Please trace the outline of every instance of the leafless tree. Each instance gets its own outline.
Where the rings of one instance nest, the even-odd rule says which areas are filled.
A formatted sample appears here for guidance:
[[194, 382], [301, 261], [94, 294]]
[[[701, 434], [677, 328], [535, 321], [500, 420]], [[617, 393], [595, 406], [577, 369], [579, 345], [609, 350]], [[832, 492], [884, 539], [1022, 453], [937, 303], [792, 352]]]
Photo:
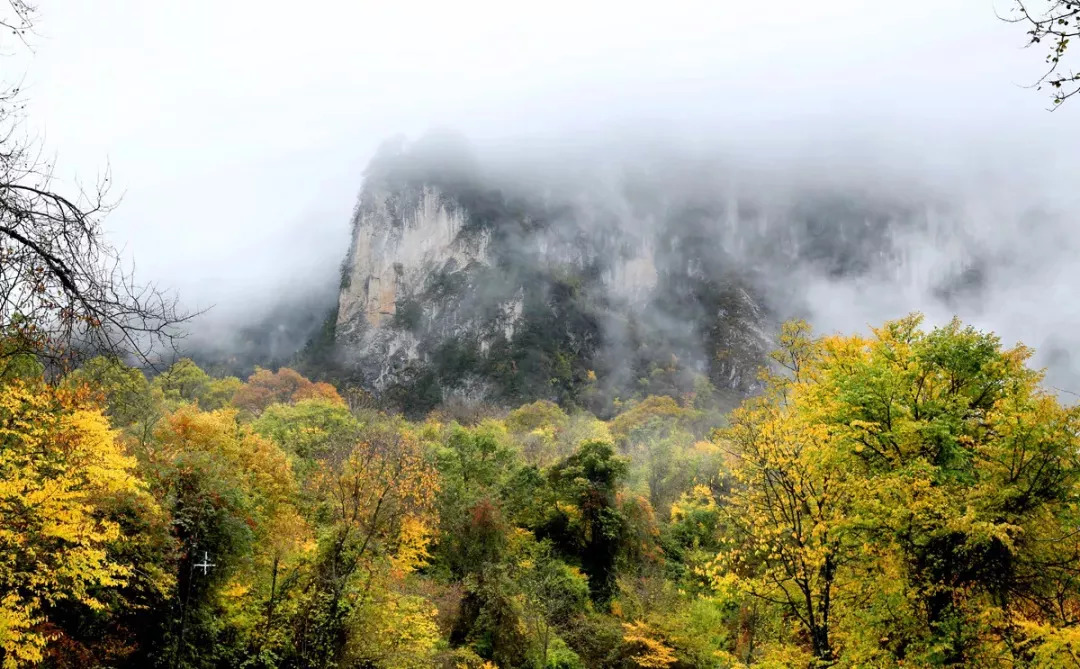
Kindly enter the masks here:
[[1053, 96], [1053, 109], [1058, 107], [1066, 100], [1080, 92], [1080, 73], [1066, 67], [1063, 61], [1072, 39], [1080, 35], [1080, 0], [1014, 0], [1015, 4], [1013, 14], [1002, 19], [1014, 23], [1025, 24], [1028, 28], [1028, 46], [1039, 46], [1048, 50], [1046, 58], [1048, 69], [1033, 85], [1041, 91], [1044, 86], [1050, 88]]
[[[179, 312], [176, 300], [151, 284], [137, 284], [117, 249], [107, 242], [100, 222], [107, 211], [108, 173], [90, 191], [80, 188], [72, 195], [61, 194], [53, 175], [53, 167], [21, 132], [23, 107], [18, 86], [10, 86], [0, 92], [0, 362], [15, 354], [32, 353], [54, 363], [66, 364], [83, 353], [104, 352], [134, 357], [142, 363], [153, 363], [151, 356], [163, 348], [173, 349], [182, 333], [180, 326], [193, 315]], [[0, 13], [0, 39], [6, 29], [23, 45], [32, 30], [36, 8], [22, 0], [8, 0]]]

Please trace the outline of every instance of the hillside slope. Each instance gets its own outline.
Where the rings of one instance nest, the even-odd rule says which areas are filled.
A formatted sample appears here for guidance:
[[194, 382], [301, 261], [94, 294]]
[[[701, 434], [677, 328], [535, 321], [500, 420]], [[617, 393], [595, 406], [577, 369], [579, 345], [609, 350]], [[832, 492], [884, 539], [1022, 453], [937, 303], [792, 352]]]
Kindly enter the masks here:
[[[806, 313], [804, 277], [855, 280], [902, 264], [896, 238], [910, 232], [931, 233], [936, 220], [931, 208], [834, 186], [732, 186], [731, 171], [714, 163], [622, 160], [607, 164], [577, 165], [559, 178], [512, 173], [496, 163], [482, 164], [459, 139], [436, 135], [412, 144], [387, 143], [368, 169], [352, 223], [352, 240], [343, 268], [335, 331], [338, 361], [359, 383], [412, 411], [423, 411], [453, 397], [498, 402], [550, 399], [564, 403], [584, 403], [603, 414], [614, 399], [649, 393], [683, 394], [704, 388], [705, 379], [722, 395], [734, 398], [753, 391], [779, 319]], [[974, 264], [961, 253], [937, 286], [944, 299], [956, 291], [977, 291], [980, 277]]]

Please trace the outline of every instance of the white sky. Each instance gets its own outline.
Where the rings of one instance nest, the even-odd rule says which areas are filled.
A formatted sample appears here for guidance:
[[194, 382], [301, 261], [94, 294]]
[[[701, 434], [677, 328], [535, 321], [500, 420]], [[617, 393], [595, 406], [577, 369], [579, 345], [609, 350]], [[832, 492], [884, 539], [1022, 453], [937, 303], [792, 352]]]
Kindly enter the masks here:
[[1046, 93], [1020, 88], [1040, 74], [1042, 53], [1022, 50], [1023, 27], [1004, 25], [994, 16], [994, 0], [831, 0], [608, 2], [549, 0], [537, 3], [403, 0], [285, 2], [278, 0], [42, 0], [34, 56], [25, 64], [31, 126], [59, 159], [60, 173], [91, 181], [107, 161], [125, 200], [107, 221], [116, 241], [133, 252], [143, 276], [176, 286], [188, 303], [238, 309], [257, 290], [272, 291], [306, 276], [333, 273], [344, 254], [348, 221], [366, 162], [380, 139], [401, 131], [413, 137], [432, 126], [449, 126], [477, 138], [510, 138], [571, 128], [587, 132], [648, 122], [694, 128], [723, 137], [789, 138], [806, 133], [873, 134], [928, 154], [940, 153], [938, 139], [963, 137], [990, 159], [1036, 170], [1055, 136], [1075, 137], [1077, 109], [1048, 114]]

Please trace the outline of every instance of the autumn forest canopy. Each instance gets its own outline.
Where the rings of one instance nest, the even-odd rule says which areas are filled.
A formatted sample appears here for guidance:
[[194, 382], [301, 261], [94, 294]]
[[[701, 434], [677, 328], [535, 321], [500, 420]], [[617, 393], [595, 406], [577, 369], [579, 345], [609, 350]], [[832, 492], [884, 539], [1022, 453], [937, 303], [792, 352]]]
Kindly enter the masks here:
[[[517, 323], [494, 347], [443, 337], [421, 368], [384, 392], [361, 376], [384, 362], [338, 374], [332, 316], [286, 364], [270, 364], [253, 344], [243, 374], [185, 353], [184, 338], [194, 322], [177, 297], [134, 274], [103, 231], [109, 183], [69, 198], [18, 132], [20, 92], [0, 90], [0, 669], [682, 669], [922, 667], [1080, 668], [1080, 405], [1047, 383], [1031, 349], [960, 321], [932, 324], [919, 313], [899, 314], [862, 334], [819, 332], [802, 319], [758, 329], [759, 309], [740, 284], [721, 292], [673, 279], [657, 300], [724, 315], [703, 329], [707, 363], [694, 368], [628, 318], [634, 348], [599, 356], [604, 331], [580, 295], [601, 273], [529, 270], [517, 236], [498, 233], [499, 209], [484, 193], [467, 192], [505, 273], [459, 274], [456, 261], [425, 280], [425, 297], [490, 312], [468, 299], [477, 275], [510, 300], [523, 280]], [[1045, 83], [1059, 106], [1080, 88], [1064, 57], [1078, 27], [1080, 3], [1060, 0], [1042, 14], [1020, 4], [1016, 20], [1028, 26], [1031, 43], [1051, 46]], [[434, 318], [413, 298], [395, 300], [374, 282], [375, 306], [357, 300], [357, 322], [380, 319], [398, 341], [414, 342]], [[24, 41], [33, 36], [35, 9], [21, 0], [8, 0], [0, 29]], [[479, 398], [462, 392], [480, 367], [504, 392]], [[701, 275], [712, 265], [705, 235], [688, 241]]]
[[1080, 413], [1041, 389], [1025, 348], [1005, 349], [995, 337], [954, 323], [930, 330], [914, 316], [885, 324], [869, 337], [814, 337], [802, 323], [785, 327], [765, 391], [727, 416], [710, 408], [705, 395], [640, 397], [607, 422], [542, 400], [513, 410], [444, 410], [414, 422], [377, 411], [359, 394], [348, 403], [330, 384], [312, 382], [291, 369], [259, 370], [248, 379], [213, 378], [186, 359], [153, 377], [109, 357], [96, 357], [52, 382], [28, 353], [6, 358], [0, 396], [0, 645], [4, 666], [253, 667], [414, 667], [1071, 666], [1079, 650], [1080, 568], [1078, 428]]

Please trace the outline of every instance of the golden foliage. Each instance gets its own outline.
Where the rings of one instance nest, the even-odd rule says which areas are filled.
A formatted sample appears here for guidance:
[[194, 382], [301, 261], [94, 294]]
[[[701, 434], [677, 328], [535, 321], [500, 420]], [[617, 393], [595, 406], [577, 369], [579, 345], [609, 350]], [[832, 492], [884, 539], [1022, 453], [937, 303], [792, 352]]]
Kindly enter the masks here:
[[432, 659], [441, 637], [436, 620], [438, 612], [430, 602], [421, 597], [404, 595], [390, 591], [368, 603], [358, 611], [351, 623], [352, 643], [348, 651], [349, 660], [358, 664], [389, 669], [425, 669], [433, 665]]
[[75, 601], [95, 611], [106, 607], [97, 592], [125, 584], [133, 567], [116, 562], [110, 555], [109, 545], [122, 540], [118, 524], [107, 512], [109, 501], [122, 496], [146, 496], [144, 489], [132, 473], [136, 462], [121, 451], [105, 416], [87, 402], [87, 394], [80, 389], [58, 389], [39, 382], [15, 381], [0, 385], [0, 593], [0, 648], [4, 648], [4, 669], [40, 662], [46, 639], [41, 631], [45, 618], [43, 608], [63, 600]]
[[[717, 591], [734, 588], [775, 606], [795, 619], [819, 660], [834, 661], [837, 652], [855, 664], [886, 666], [902, 656], [909, 665], [964, 662], [978, 664], [1017, 647], [1016, 629], [1026, 630], [1026, 646], [1060, 656], [1070, 650], [1069, 617], [1059, 611], [1076, 606], [1077, 592], [1059, 587], [1074, 582], [1075, 569], [1063, 566], [1080, 555], [1067, 526], [1074, 522], [1080, 409], [1064, 407], [1038, 387], [1042, 376], [1024, 366], [1031, 352], [1022, 346], [1005, 350], [995, 338], [953, 323], [927, 334], [921, 331], [917, 314], [876, 329], [872, 338], [834, 336], [810, 340], [805, 323], [785, 326], [776, 360], [787, 374], [766, 374], [767, 391], [733, 413], [731, 427], [719, 434], [732, 449], [731, 467], [737, 484], [724, 499], [724, 546], [711, 570]], [[1038, 605], [1036, 618], [1019, 616], [1017, 606], [998, 609], [1006, 588], [1020, 602], [1058, 601], [1054, 606]]]
[[681, 406], [672, 398], [667, 396], [650, 396], [623, 412], [610, 422], [609, 426], [611, 435], [616, 439], [617, 443], [621, 443], [628, 439], [635, 430], [645, 426], [651, 421], [656, 419], [669, 420], [684, 420], [690, 418], [694, 412]]
[[655, 632], [644, 621], [636, 621], [632, 623], [624, 623], [623, 641], [634, 648], [637, 652], [631, 658], [637, 667], [644, 669], [665, 669], [675, 663], [677, 659], [673, 649], [657, 638]]

